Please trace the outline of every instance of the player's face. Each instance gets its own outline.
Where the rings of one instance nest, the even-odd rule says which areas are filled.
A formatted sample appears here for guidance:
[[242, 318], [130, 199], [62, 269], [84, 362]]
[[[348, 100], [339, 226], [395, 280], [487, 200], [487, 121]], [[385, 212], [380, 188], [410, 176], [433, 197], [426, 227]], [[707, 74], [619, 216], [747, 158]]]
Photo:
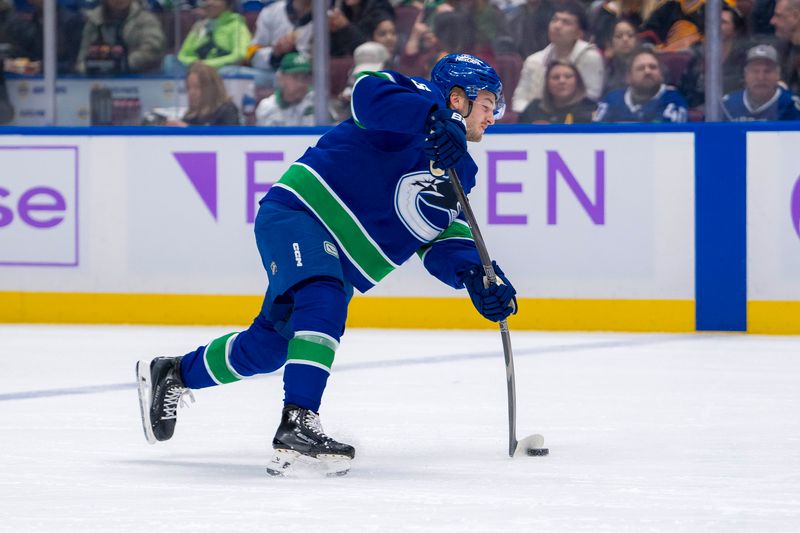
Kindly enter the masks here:
[[[480, 142], [486, 129], [491, 125], [495, 123], [494, 112], [496, 101], [495, 95], [492, 92], [481, 90], [473, 103], [471, 113], [466, 117], [467, 129], [467, 140], [471, 142]], [[461, 111], [462, 115], [466, 113], [468, 108], [468, 104], [465, 97]]]
[[550, 42], [557, 46], [571, 46], [583, 35], [576, 16], [565, 12], [556, 12], [551, 19], [548, 28], [548, 35]]
[[573, 98], [577, 87], [577, 80], [573, 69], [564, 65], [557, 65], [552, 68], [548, 76], [547, 85], [548, 90], [556, 104], [566, 103]]
[[745, 84], [748, 94], [751, 98], [760, 102], [764, 102], [773, 96], [778, 85], [780, 75], [778, 65], [768, 60], [753, 60], [747, 64], [744, 70], [745, 76]]
[[633, 50], [636, 45], [636, 34], [635, 29], [631, 24], [626, 21], [621, 21], [616, 24], [612, 38], [612, 48], [615, 54], [626, 55], [633, 51]]
[[639, 54], [633, 61], [630, 68], [629, 77], [629, 83], [635, 90], [642, 91], [651, 91], [660, 86], [663, 81], [663, 79], [657, 59], [652, 54]]
[[775, 6], [774, 13], [770, 22], [775, 28], [775, 32], [777, 36], [783, 39], [790, 39], [800, 24], [800, 10], [792, 9], [789, 4], [789, 0], [778, 0]]

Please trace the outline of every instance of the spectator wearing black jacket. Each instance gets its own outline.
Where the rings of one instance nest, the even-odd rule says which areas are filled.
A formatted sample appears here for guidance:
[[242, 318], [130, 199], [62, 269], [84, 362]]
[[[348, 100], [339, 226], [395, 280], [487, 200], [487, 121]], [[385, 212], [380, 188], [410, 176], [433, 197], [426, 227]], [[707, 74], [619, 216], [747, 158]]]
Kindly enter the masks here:
[[591, 123], [597, 104], [587, 97], [586, 89], [580, 74], [573, 64], [567, 61], [557, 60], [549, 64], [546, 73], [546, 81], [545, 88], [542, 98], [534, 99], [518, 117], [518, 123], [564, 124], [585, 123]]
[[[41, 70], [41, 62], [43, 58], [44, 34], [44, 25], [43, 0], [27, 0], [33, 9], [29, 11], [16, 11], [10, 16], [5, 29], [6, 36], [11, 47], [9, 58], [24, 58], [36, 66], [27, 72], [35, 74]], [[80, 48], [84, 23], [84, 19], [81, 14], [58, 5], [56, 15], [56, 28], [57, 72], [62, 73], [72, 72], [76, 62]]]

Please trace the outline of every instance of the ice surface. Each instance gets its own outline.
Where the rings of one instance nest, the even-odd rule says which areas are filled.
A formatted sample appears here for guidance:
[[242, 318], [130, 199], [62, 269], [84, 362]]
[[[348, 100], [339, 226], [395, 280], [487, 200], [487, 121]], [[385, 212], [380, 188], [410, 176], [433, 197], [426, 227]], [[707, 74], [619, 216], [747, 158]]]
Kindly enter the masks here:
[[163, 531], [380, 532], [686, 531], [755, 532], [800, 531], [800, 338], [733, 335], [583, 334], [512, 332], [516, 364], [519, 437], [542, 432], [550, 456], [507, 458], [506, 388], [499, 332], [350, 330], [344, 338], [323, 403], [322, 420], [327, 433], [357, 446], [357, 457], [347, 478], [275, 479], [264, 474], [272, 436], [278, 421], [282, 395], [280, 374], [195, 392], [197, 403], [181, 411], [175, 437], [167, 443], [147, 445], [141, 430], [134, 376], [135, 360], [159, 354], [181, 354], [230, 330], [225, 328], [1, 325], [0, 342], [0, 531], [159, 532]]

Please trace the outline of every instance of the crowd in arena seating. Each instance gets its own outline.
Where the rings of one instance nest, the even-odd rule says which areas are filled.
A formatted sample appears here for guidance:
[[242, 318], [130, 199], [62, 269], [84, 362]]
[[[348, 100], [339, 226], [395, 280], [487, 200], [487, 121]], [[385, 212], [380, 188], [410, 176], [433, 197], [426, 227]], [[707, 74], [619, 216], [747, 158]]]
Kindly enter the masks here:
[[[703, 119], [705, 112], [705, 0], [332, 0], [327, 23], [330, 32], [331, 118], [339, 121], [348, 118], [350, 91], [356, 73], [367, 70], [390, 69], [412, 76], [427, 76], [436, 60], [451, 52], [469, 52], [491, 63], [503, 78], [509, 109], [503, 123], [678, 122]], [[57, 67], [60, 74], [110, 75], [169, 74], [188, 78], [192, 65], [203, 63], [221, 76], [251, 76], [257, 101], [254, 123], [265, 125], [298, 125], [314, 123], [311, 75], [313, 0], [57, 0]], [[721, 17], [723, 109], [724, 120], [799, 120], [800, 111], [800, 0], [724, 0]], [[0, 45], [5, 56], [5, 70], [35, 75], [41, 71], [43, 31], [42, 0], [0, 0]], [[220, 86], [206, 71], [194, 71], [214, 87]], [[229, 110], [221, 116], [229, 123]]]

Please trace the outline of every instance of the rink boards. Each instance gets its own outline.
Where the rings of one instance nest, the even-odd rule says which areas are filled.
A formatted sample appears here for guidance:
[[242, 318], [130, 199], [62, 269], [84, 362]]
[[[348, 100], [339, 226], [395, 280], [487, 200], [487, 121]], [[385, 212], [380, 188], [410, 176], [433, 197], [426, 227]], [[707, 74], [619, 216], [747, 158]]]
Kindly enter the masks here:
[[[800, 334], [800, 156], [800, 131], [771, 131], [764, 126], [698, 124], [677, 127], [641, 126], [546, 128], [531, 126], [500, 127], [469, 150], [481, 169], [470, 198], [491, 253], [509, 275], [519, 292], [521, 311], [510, 326], [521, 329], [661, 331], [722, 330]], [[251, 232], [258, 200], [323, 129], [229, 129], [175, 130], [135, 128], [85, 129], [4, 129], [0, 147], [0, 321], [11, 322], [153, 323], [164, 324], [247, 324], [258, 311], [266, 282]], [[351, 327], [479, 328], [493, 326], [477, 317], [467, 298], [429, 276], [414, 257], [372, 291], [353, 300], [348, 323]]]

